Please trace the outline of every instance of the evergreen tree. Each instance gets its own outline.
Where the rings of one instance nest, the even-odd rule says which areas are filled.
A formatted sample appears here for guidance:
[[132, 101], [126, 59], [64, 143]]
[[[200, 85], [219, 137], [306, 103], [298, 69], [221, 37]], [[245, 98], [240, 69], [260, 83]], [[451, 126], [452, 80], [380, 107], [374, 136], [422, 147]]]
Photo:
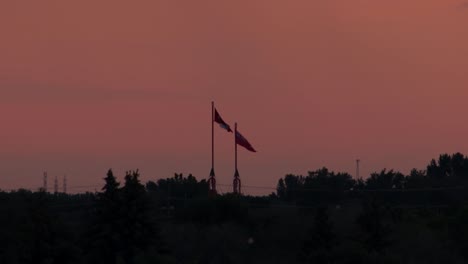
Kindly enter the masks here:
[[335, 243], [335, 236], [332, 229], [332, 224], [329, 218], [328, 211], [326, 207], [322, 207], [317, 209], [312, 229], [310, 230], [309, 235], [307, 239], [304, 244], [302, 251], [300, 255], [300, 260], [305, 263], [334, 263], [333, 257], [332, 250]]
[[102, 190], [103, 192], [97, 195], [96, 205], [90, 229], [88, 232], [88, 238], [85, 246], [88, 253], [89, 261], [99, 261], [99, 263], [115, 264], [123, 249], [123, 239], [121, 231], [124, 226], [122, 220], [122, 196], [121, 191], [119, 188], [119, 183], [113, 174], [112, 170], [109, 170], [105, 179], [105, 184]]
[[133, 263], [135, 259], [146, 259], [148, 255], [153, 255], [157, 253], [161, 250], [159, 242], [159, 233], [156, 227], [155, 218], [151, 213], [151, 204], [144, 185], [140, 183], [138, 169], [137, 171], [127, 172], [125, 178], [125, 183], [122, 189], [123, 205], [122, 204], [123, 213], [122, 215], [123, 227], [121, 231], [124, 245], [123, 258], [126, 263]]
[[364, 204], [363, 212], [357, 219], [358, 224], [365, 233], [364, 243], [367, 248], [369, 252], [375, 252], [379, 253], [385, 250], [390, 244], [389, 236], [391, 231], [389, 224], [385, 222], [386, 213], [385, 209], [374, 200], [371, 201]]

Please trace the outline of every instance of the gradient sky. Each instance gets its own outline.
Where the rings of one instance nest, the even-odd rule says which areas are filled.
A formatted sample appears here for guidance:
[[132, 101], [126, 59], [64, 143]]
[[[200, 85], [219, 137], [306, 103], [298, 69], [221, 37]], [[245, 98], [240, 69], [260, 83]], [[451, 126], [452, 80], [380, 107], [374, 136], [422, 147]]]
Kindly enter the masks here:
[[[384, 168], [407, 172], [413, 167], [422, 168], [441, 153], [468, 152], [468, 25], [468, 3], [456, 0], [274, 0], [122, 1], [87, 0], [73, 1], [47, 0], [35, 1], [1, 0], [0, 8], [0, 188], [36, 188], [42, 185], [42, 171], [49, 171], [49, 188], [53, 187], [53, 177], [67, 174], [70, 192], [99, 189], [108, 168], [113, 168], [121, 180], [125, 170], [140, 168], [143, 181], [172, 176], [174, 172], [191, 173], [198, 178], [207, 178], [210, 169], [211, 151], [210, 101], [214, 100], [223, 118], [229, 123], [239, 122], [239, 129], [259, 152], [254, 154], [239, 148], [239, 170], [244, 185], [275, 187], [278, 179], [288, 173], [304, 174], [325, 165], [333, 170], [355, 172], [355, 158], [361, 158], [362, 176]], [[216, 127], [216, 170], [218, 183], [231, 184], [233, 172], [233, 136]], [[271, 191], [245, 188], [250, 193]], [[229, 191], [232, 187], [220, 186], [221, 191]]]

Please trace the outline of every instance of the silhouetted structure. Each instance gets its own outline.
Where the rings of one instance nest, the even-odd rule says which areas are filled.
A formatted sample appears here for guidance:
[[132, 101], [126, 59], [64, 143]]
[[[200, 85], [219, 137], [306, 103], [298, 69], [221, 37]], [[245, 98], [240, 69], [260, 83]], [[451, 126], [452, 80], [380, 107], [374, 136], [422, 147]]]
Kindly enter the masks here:
[[44, 172], [43, 175], [43, 188], [44, 192], [47, 192], [47, 176], [48, 178], [47, 172]]
[[234, 143], [235, 149], [235, 170], [233, 182], [233, 193], [236, 194], [241, 194], [241, 182], [240, 177], [237, 166], [237, 143], [236, 139], [237, 131], [237, 123], [235, 123]]
[[230, 127], [223, 119], [214, 106], [214, 102], [212, 102], [212, 167], [210, 172], [210, 176], [208, 180], [209, 188], [209, 192], [212, 196], [216, 194], [216, 184], [214, 168], [214, 124], [215, 122], [219, 124], [221, 128], [225, 129], [228, 132], [232, 132], [232, 131]]
[[58, 179], [56, 175], [54, 182], [54, 193], [57, 194], [58, 192]]
[[67, 177], [65, 174], [63, 177], [63, 193], [66, 194], [67, 192]]
[[209, 192], [211, 195], [215, 195], [217, 193], [216, 188], [216, 183], [214, 167], [214, 128], [215, 116], [214, 118], [215, 113], [214, 102], [212, 102], [211, 125], [212, 123], [212, 165], [208, 181], [209, 191]]
[[360, 159], [357, 159], [356, 162], [356, 180], [360, 180], [360, 173], [359, 175], [360, 166], [359, 168], [360, 163]]

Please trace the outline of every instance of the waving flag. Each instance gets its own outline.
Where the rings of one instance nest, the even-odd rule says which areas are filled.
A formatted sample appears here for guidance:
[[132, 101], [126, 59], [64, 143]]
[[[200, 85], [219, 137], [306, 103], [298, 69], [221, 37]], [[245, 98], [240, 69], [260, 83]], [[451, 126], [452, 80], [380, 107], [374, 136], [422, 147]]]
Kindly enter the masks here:
[[215, 116], [214, 121], [220, 125], [221, 127], [222, 128], [228, 131], [228, 132], [232, 132], [231, 128], [230, 127], [221, 117], [216, 109], [215, 110]]
[[236, 144], [242, 146], [248, 150], [252, 152], [256, 152], [256, 151], [252, 146], [247, 140], [244, 136], [241, 135], [239, 131], [236, 130], [235, 141], [236, 139]]

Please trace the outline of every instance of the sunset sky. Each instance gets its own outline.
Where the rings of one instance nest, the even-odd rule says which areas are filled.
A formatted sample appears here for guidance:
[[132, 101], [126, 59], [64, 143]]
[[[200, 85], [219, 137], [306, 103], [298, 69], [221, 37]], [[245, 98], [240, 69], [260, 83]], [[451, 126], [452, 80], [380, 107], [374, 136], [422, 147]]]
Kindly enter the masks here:
[[[361, 158], [361, 176], [386, 168], [408, 173], [413, 166], [423, 170], [430, 160], [442, 153], [468, 152], [468, 2], [456, 0], [274, 0], [122, 1], [87, 0], [73, 1], [47, 0], [35, 1], [1, 0], [0, 6], [0, 189], [41, 187], [43, 170], [49, 171], [49, 189], [53, 187], [53, 177], [67, 174], [69, 190], [73, 192], [99, 189], [108, 167], [113, 169], [121, 181], [125, 170], [140, 168], [143, 181], [172, 176], [175, 172], [192, 173], [199, 179], [208, 177], [211, 164], [211, 103], [213, 99], [224, 120], [232, 125], [237, 121], [239, 129], [259, 152], [253, 153], [239, 148], [239, 170], [243, 185], [275, 187], [278, 179], [288, 173], [305, 174], [322, 166], [355, 174], [355, 158]], [[233, 135], [215, 126], [216, 146], [216, 173], [219, 184], [231, 184], [234, 171]], [[250, 193], [274, 191], [243, 188]], [[221, 191], [229, 191], [232, 187], [220, 186]]]

